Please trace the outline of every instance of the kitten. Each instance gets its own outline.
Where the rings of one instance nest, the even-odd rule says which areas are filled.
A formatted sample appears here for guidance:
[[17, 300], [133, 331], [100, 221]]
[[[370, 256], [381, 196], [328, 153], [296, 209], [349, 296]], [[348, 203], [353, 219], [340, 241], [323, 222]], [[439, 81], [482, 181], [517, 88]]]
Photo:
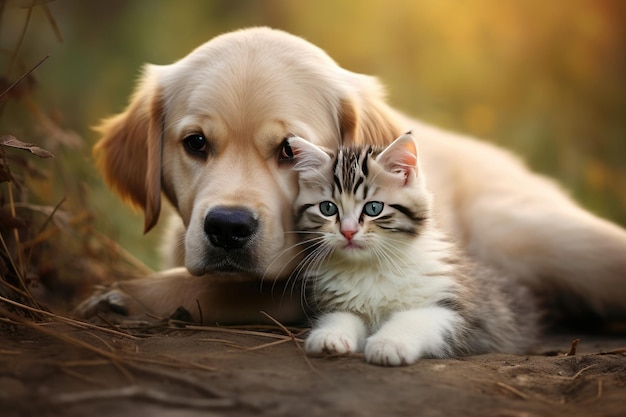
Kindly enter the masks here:
[[310, 353], [332, 352], [337, 353], [364, 352], [366, 361], [376, 364], [396, 366], [410, 364], [423, 357], [438, 358], [498, 351], [516, 353], [524, 352], [533, 338], [535, 323], [532, 300], [521, 288], [504, 289], [505, 279], [472, 264], [436, 226], [431, 217], [432, 196], [426, 188], [424, 174], [420, 167], [416, 143], [409, 131], [384, 149], [370, 147], [343, 147], [334, 152], [320, 148], [302, 138], [292, 137], [288, 139], [299, 177], [299, 193], [295, 206], [297, 230], [305, 236], [306, 254], [296, 272], [301, 275], [312, 307], [320, 314], [305, 342], [305, 350]]

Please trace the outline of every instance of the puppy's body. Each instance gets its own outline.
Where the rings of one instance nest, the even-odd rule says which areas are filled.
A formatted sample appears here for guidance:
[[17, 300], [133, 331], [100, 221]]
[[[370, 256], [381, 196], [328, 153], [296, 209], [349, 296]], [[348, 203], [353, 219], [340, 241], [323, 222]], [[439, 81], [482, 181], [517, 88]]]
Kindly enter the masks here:
[[445, 232], [454, 237], [469, 254], [482, 262], [504, 270], [549, 300], [560, 300], [573, 311], [589, 311], [606, 318], [626, 315], [626, 231], [581, 209], [549, 180], [529, 172], [521, 162], [507, 152], [474, 139], [442, 131], [409, 118], [386, 105], [377, 80], [341, 69], [320, 49], [295, 36], [265, 28], [253, 28], [216, 37], [173, 65], [146, 67], [143, 79], [126, 111], [102, 123], [102, 138], [94, 149], [107, 182], [127, 200], [146, 211], [146, 231], [158, 221], [162, 192], [180, 217], [178, 235], [184, 235], [184, 254], [170, 257], [173, 262], [184, 260], [184, 268], [164, 272], [157, 277], [122, 283], [98, 293], [79, 306], [78, 313], [88, 317], [104, 307], [135, 317], [151, 314], [166, 317], [183, 305], [195, 320], [231, 322], [261, 320], [260, 310], [271, 311], [278, 320], [289, 321], [299, 318], [299, 296], [288, 299], [279, 288], [296, 263], [299, 252], [290, 215], [297, 188], [295, 177], [281, 159], [284, 138], [296, 134], [324, 147], [364, 143], [384, 145], [411, 128], [424, 154], [423, 164], [434, 196], [434, 217]]

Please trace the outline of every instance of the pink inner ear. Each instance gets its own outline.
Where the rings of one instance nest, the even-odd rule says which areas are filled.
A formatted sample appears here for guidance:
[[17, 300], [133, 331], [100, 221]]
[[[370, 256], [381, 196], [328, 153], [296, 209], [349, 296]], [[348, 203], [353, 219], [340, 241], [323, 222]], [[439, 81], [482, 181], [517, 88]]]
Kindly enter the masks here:
[[408, 139], [402, 140], [396, 143], [397, 148], [395, 150], [397, 153], [398, 163], [406, 167], [415, 167], [417, 163], [417, 151], [415, 143], [412, 139]]
[[411, 150], [409, 151], [408, 149], [401, 153], [401, 158], [402, 164], [401, 168], [404, 174], [404, 185], [406, 186], [411, 179], [413, 175], [417, 175], [417, 162], [416, 149], [414, 144], [411, 140]]
[[417, 158], [415, 154], [415, 148], [413, 148], [413, 152], [409, 152], [408, 150], [403, 152], [400, 152], [399, 159], [398, 158], [399, 165], [406, 169], [414, 168], [415, 167], [417, 162]]
[[417, 173], [417, 149], [414, 140], [408, 135], [403, 135], [386, 148], [381, 155], [377, 158], [387, 171], [403, 175], [405, 178], [405, 186], [410, 179], [412, 171], [413, 172]]

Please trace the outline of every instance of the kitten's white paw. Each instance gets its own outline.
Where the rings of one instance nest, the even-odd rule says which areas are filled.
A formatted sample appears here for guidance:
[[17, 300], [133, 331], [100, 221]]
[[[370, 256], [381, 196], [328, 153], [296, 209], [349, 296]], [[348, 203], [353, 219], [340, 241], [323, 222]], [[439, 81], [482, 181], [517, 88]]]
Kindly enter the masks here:
[[304, 345], [305, 351], [308, 353], [320, 354], [318, 353], [335, 353], [344, 354], [357, 352], [359, 348], [357, 339], [350, 336], [342, 332], [322, 328], [313, 330], [307, 338]]
[[361, 318], [356, 315], [349, 312], [338, 311], [325, 314], [320, 318], [307, 338], [304, 347], [306, 352], [311, 353], [324, 353], [322, 352], [344, 354], [362, 351], [367, 333], [366, 327]]
[[420, 353], [418, 347], [410, 344], [400, 338], [396, 338], [387, 336], [380, 336], [374, 335], [368, 339], [365, 348], [365, 357], [367, 362], [379, 365], [388, 366], [399, 366], [412, 364], [420, 358]]

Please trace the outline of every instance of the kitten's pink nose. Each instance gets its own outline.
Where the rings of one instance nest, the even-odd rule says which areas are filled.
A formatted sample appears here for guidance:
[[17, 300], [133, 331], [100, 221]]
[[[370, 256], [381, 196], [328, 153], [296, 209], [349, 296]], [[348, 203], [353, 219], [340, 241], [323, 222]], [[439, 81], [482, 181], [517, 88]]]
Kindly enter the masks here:
[[341, 232], [346, 239], [348, 240], [352, 240], [353, 237], [356, 232], [355, 230], [341, 230]]
[[359, 229], [359, 225], [357, 220], [349, 216], [347, 216], [341, 220], [340, 227], [340, 231], [345, 238], [349, 241], [353, 240], [353, 236], [357, 233]]

